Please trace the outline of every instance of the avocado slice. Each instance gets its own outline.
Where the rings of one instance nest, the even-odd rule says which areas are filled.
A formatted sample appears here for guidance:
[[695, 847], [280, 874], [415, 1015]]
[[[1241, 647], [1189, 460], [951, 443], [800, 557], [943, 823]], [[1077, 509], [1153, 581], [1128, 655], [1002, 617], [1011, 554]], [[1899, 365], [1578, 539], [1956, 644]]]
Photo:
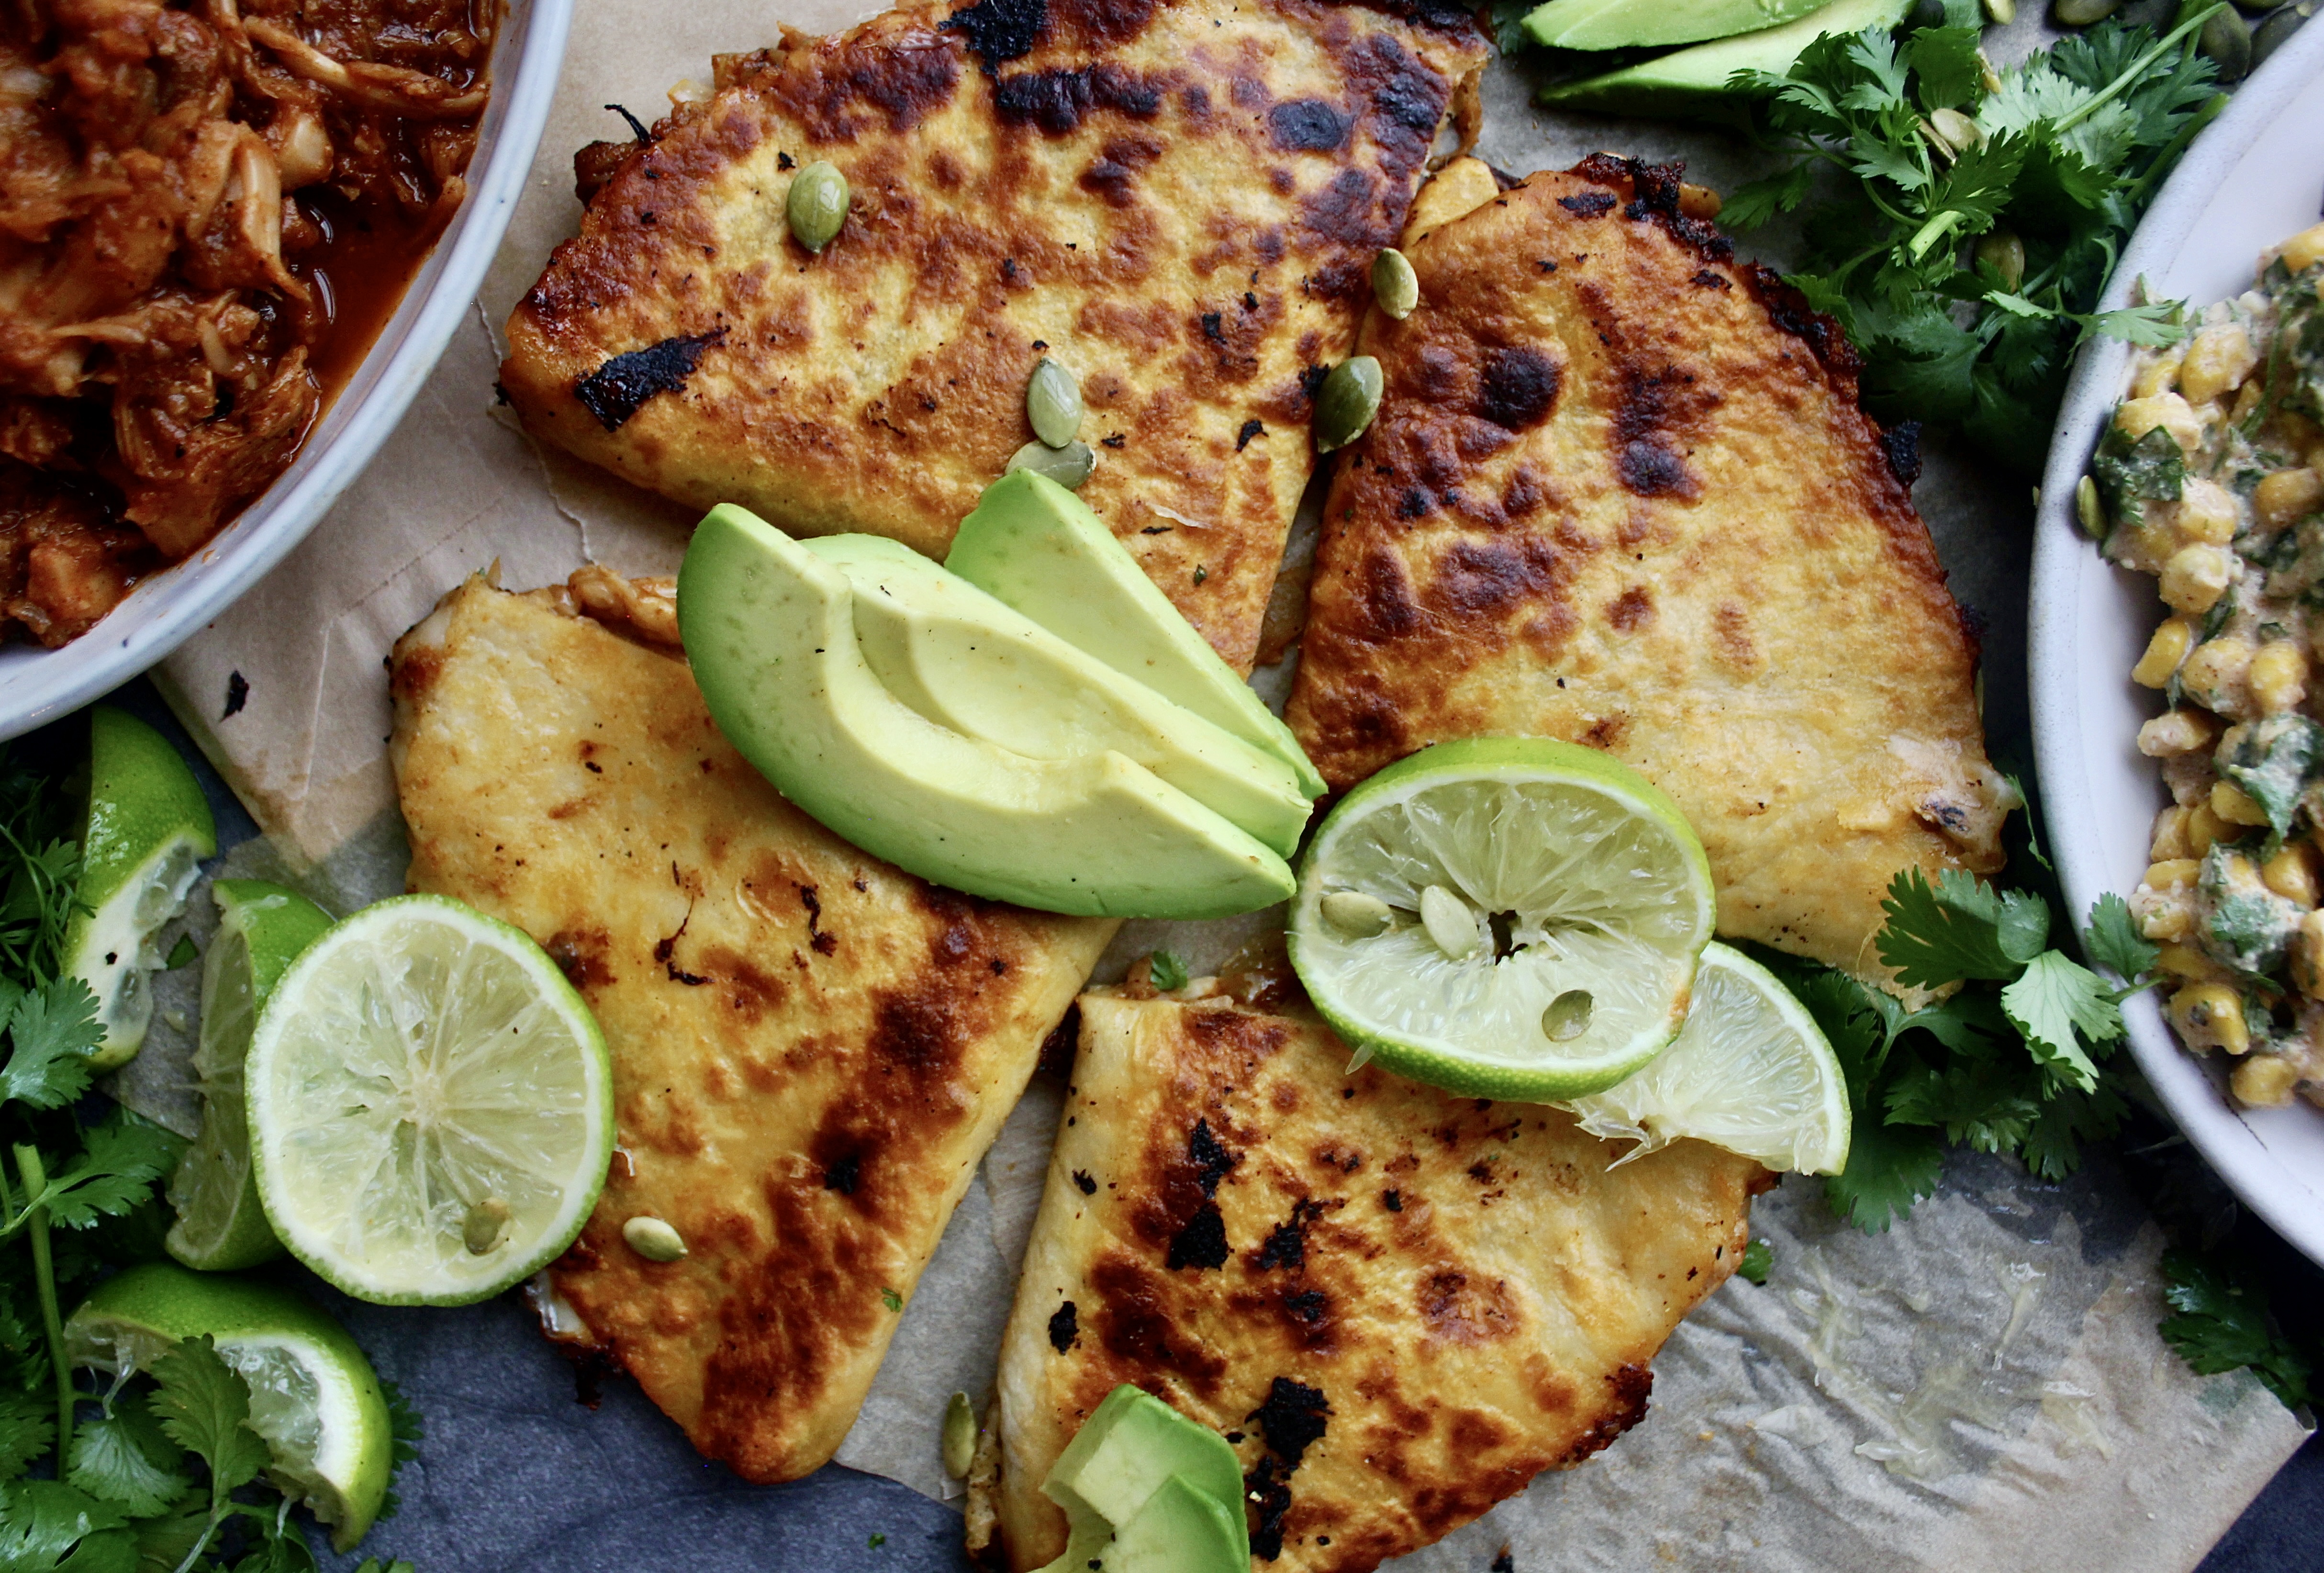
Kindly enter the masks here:
[[1175, 1475], [1164, 1480], [1129, 1522], [1117, 1528], [1111, 1542], [1096, 1557], [1105, 1573], [1247, 1573], [1250, 1559], [1246, 1536], [1237, 1515], [1184, 1476]]
[[1179, 613], [1093, 512], [1070, 490], [1028, 470], [1005, 476], [984, 491], [976, 508], [960, 524], [944, 566], [1083, 651], [1293, 767], [1305, 796], [1321, 796], [1325, 785], [1288, 729]]
[[845, 572], [854, 591], [855, 634], [874, 673], [897, 698], [940, 726], [1030, 758], [1060, 760], [1114, 749], [1288, 857], [1296, 849], [1312, 808], [1288, 765], [1094, 659], [912, 549], [883, 537], [847, 533], [802, 541], [805, 550]]
[[1740, 97], [1727, 86], [1734, 72], [1748, 69], [1785, 74], [1809, 43], [1825, 33], [1857, 33], [1869, 27], [1892, 27], [1903, 20], [1913, 0], [1831, 0], [1830, 4], [1786, 23], [1700, 44], [1617, 71], [1542, 89], [1538, 101], [1560, 108], [1593, 110], [1629, 116], [1686, 116], [1703, 118], [1729, 118], [1740, 114]]
[[1545, 46], [1578, 50], [1603, 50], [1688, 43], [1775, 27], [1814, 11], [1821, 0], [1550, 0], [1527, 14], [1523, 24], [1529, 36]]
[[1067, 914], [1200, 919], [1249, 911], [1288, 898], [1296, 881], [1281, 857], [1229, 821], [1112, 750], [1067, 760], [1032, 760], [932, 723], [886, 690], [864, 660], [853, 627], [853, 597], [846, 576], [743, 509], [723, 504], [698, 525], [680, 569], [678, 597], [680, 635], [713, 718], [728, 739], [788, 800], [843, 838], [921, 877], [975, 894]]
[[[1163, 1401], [1126, 1383], [1116, 1387], [1076, 1432], [1044, 1479], [1041, 1491], [1065, 1510], [1076, 1530], [1099, 1521], [1115, 1527], [1117, 1545], [1155, 1495], [1176, 1478], [1231, 1512], [1238, 1569], [1248, 1565], [1247, 1527], [1240, 1508], [1243, 1486], [1240, 1466], [1231, 1448], [1219, 1433], [1185, 1416]], [[1128, 1567], [1108, 1559], [1109, 1568]]]

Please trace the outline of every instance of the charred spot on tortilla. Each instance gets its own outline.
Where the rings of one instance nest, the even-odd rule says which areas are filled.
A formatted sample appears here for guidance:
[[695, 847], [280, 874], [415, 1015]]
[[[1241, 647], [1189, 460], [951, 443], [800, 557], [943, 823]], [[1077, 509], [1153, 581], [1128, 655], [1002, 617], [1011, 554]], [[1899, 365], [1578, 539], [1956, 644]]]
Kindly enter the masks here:
[[976, 0], [975, 4], [961, 8], [938, 24], [941, 30], [959, 32], [971, 51], [977, 55], [986, 75], [992, 75], [999, 66], [1029, 54], [1048, 23], [1047, 0]]
[[1213, 1133], [1206, 1118], [1199, 1118], [1188, 1135], [1187, 1160], [1194, 1170], [1194, 1178], [1205, 1198], [1214, 1197], [1220, 1182], [1240, 1164], [1242, 1155], [1227, 1148]]
[[1582, 217], [1600, 217], [1611, 211], [1617, 204], [1617, 199], [1610, 192], [1591, 191], [1557, 199], [1560, 206]]
[[1511, 431], [1522, 430], [1543, 422], [1554, 410], [1562, 378], [1559, 364], [1535, 347], [1521, 346], [1497, 350], [1487, 358], [1480, 382], [1477, 413], [1483, 419]]
[[722, 328], [703, 335], [673, 337], [649, 347], [613, 356], [575, 384], [574, 395], [609, 432], [626, 423], [648, 400], [659, 393], [680, 391], [696, 369], [706, 349], [724, 340], [725, 330]]
[[1053, 1348], [1059, 1354], [1066, 1353], [1078, 1338], [1078, 1315], [1076, 1304], [1071, 1300], [1064, 1300], [1047, 1321], [1047, 1337]]
[[1918, 421], [1908, 420], [1881, 430], [1880, 440], [1891, 468], [1898, 481], [1909, 488], [1917, 481], [1922, 471], [1923, 462], [1920, 444], [1921, 424]]
[[1265, 1401], [1245, 1419], [1256, 1421], [1270, 1450], [1283, 1458], [1289, 1467], [1296, 1468], [1309, 1446], [1324, 1435], [1331, 1409], [1323, 1391], [1280, 1375], [1274, 1377]]
[[1231, 1254], [1221, 1209], [1215, 1202], [1204, 1202], [1170, 1240], [1167, 1249], [1165, 1266], [1173, 1272], [1191, 1266], [1198, 1270], [1214, 1270], [1224, 1266]]
[[1272, 1454], [1262, 1457], [1245, 1478], [1246, 1495], [1256, 1509], [1250, 1536], [1252, 1554], [1264, 1561], [1279, 1559], [1283, 1550], [1285, 1521], [1292, 1504], [1292, 1495], [1285, 1480], [1289, 1468]]

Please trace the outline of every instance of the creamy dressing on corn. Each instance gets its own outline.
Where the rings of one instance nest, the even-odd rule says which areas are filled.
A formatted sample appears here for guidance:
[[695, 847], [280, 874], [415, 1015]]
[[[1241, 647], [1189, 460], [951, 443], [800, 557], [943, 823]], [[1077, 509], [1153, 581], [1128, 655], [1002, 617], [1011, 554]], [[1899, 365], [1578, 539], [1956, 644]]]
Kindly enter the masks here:
[[2324, 681], [2312, 675], [2324, 658], [2324, 224], [2261, 256], [2257, 289], [2209, 309], [2186, 341], [2135, 356], [2129, 396], [2120, 403], [2076, 499], [2079, 512], [2113, 560], [2154, 576], [2169, 612], [2131, 675], [2165, 696], [2169, 708], [2140, 728], [2140, 752], [2157, 761], [2173, 800], [2153, 825], [2150, 867], [2130, 904], [2146, 936], [2161, 944], [2172, 1022], [2190, 1050], [2231, 1055], [2230, 1089], [2244, 1104], [2279, 1105], [2299, 1094], [2324, 1106]]

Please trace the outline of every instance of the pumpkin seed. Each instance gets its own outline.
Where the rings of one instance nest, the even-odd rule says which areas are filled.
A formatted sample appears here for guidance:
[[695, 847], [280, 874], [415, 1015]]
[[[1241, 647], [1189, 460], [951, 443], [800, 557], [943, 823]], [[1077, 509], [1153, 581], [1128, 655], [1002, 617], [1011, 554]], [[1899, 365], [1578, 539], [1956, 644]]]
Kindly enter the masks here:
[[2292, 36], [2305, 21], [2313, 14], [2314, 5], [2306, 0], [2301, 3], [2283, 6], [2269, 14], [2253, 32], [2252, 68], [2257, 69]]
[[1418, 283], [1416, 271], [1406, 255], [1396, 248], [1386, 248], [1377, 255], [1370, 273], [1375, 301], [1389, 318], [1400, 320], [1407, 317], [1418, 303]]
[[1989, 20], [1997, 25], [2006, 25], [2015, 20], [2016, 14], [2016, 0], [1984, 0], [1984, 9]]
[[837, 236], [848, 215], [851, 200], [850, 188], [844, 175], [830, 162], [818, 161], [798, 171], [786, 197], [786, 216], [793, 236], [809, 252], [817, 254]]
[[2073, 27], [2086, 27], [2104, 19], [2118, 8], [2121, 0], [2054, 0], [2053, 15], [2058, 24]]
[[1569, 989], [1557, 995], [1545, 1010], [1542, 1022], [1544, 1033], [1554, 1041], [1571, 1041], [1587, 1031], [1594, 1008], [1593, 995], [1587, 989]]
[[1997, 231], [1980, 237], [1974, 250], [1975, 261], [1990, 268], [1999, 278], [2006, 291], [2015, 291], [2023, 282], [2026, 260], [2025, 247], [2021, 238], [2012, 232]]
[[1423, 925], [1431, 939], [1448, 958], [1456, 961], [1464, 959], [1478, 950], [1480, 941], [1474, 915], [1465, 902], [1447, 888], [1438, 884], [1430, 884], [1422, 891], [1420, 911]]
[[965, 1478], [973, 1466], [977, 1439], [976, 1420], [972, 1402], [966, 1393], [956, 1391], [950, 1397], [945, 1407], [942, 1432], [942, 1454], [944, 1466], [948, 1475], [956, 1479]]
[[464, 1218], [463, 1235], [465, 1246], [471, 1254], [481, 1256], [488, 1254], [503, 1244], [509, 1231], [512, 1217], [512, 1208], [503, 1198], [489, 1196], [468, 1209]]
[[1315, 401], [1313, 430], [1318, 451], [1329, 452], [1352, 441], [1366, 430], [1379, 410], [1384, 379], [1378, 361], [1370, 356], [1358, 356], [1338, 364], [1326, 376]]
[[678, 1231], [666, 1221], [650, 1215], [637, 1215], [627, 1220], [622, 1229], [623, 1240], [641, 1256], [656, 1263], [673, 1263], [687, 1254], [687, 1247]]
[[1037, 364], [1028, 381], [1026, 395], [1027, 418], [1038, 439], [1053, 449], [1065, 448], [1075, 439], [1084, 416], [1084, 401], [1074, 374], [1052, 359], [1045, 357]]
[[2077, 482], [2075, 495], [2077, 519], [2084, 532], [2095, 539], [2103, 540], [2108, 532], [2098, 491], [2093, 477], [2086, 475]]
[[1055, 449], [1038, 440], [1020, 447], [1009, 461], [1004, 473], [1027, 469], [1074, 490], [1087, 480], [1096, 466], [1095, 451], [1086, 443], [1075, 439]]
[[2230, 86], [2240, 82], [2252, 69], [2253, 40], [2251, 26], [2232, 6], [2217, 12], [2203, 25], [2198, 34], [2197, 52], [2213, 60], [2220, 85]]
[[1360, 939], [1375, 937], [1386, 931], [1393, 921], [1393, 910], [1382, 900], [1362, 893], [1343, 891], [1328, 893], [1322, 898], [1319, 910], [1326, 923], [1345, 937]]
[[1984, 132], [1967, 116], [1957, 109], [1948, 107], [1936, 109], [1920, 124], [1923, 134], [1944, 156], [1957, 156], [1981, 145], [1986, 139]]

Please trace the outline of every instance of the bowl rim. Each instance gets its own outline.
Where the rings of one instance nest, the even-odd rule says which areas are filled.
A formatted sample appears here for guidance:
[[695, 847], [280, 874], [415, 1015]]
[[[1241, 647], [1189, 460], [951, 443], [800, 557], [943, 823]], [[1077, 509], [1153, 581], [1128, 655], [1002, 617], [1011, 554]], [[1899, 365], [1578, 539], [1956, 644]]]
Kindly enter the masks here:
[[[485, 116], [493, 139], [447, 234], [422, 260], [413, 282], [290, 467], [193, 556], [148, 577], [88, 633], [64, 646], [0, 658], [0, 742], [26, 733], [99, 698], [163, 659], [254, 586], [309, 533], [377, 453], [426, 383], [476, 296], [527, 183], [555, 97], [570, 29], [574, 0], [510, 0], [493, 60], [497, 85]], [[319, 429], [337, 416], [341, 423], [328, 434]]]
[[[2028, 607], [2028, 679], [2035, 759], [2050, 851], [2074, 921], [2112, 887], [2107, 870], [2107, 830], [2088, 812], [2093, 754], [2086, 744], [2080, 701], [2081, 646], [2076, 587], [2094, 549], [2074, 519], [2074, 491], [2127, 370], [2131, 346], [2101, 338], [2084, 347], [2068, 384], [2042, 480]], [[2181, 1047], [2151, 990], [2126, 1003], [2127, 1042], [2136, 1063], [2182, 1132], [2247, 1207], [2309, 1258], [2324, 1264], [2324, 1194], [2292, 1168], [2223, 1093], [2216, 1071]], [[2102, 310], [2128, 305], [2141, 276], [2161, 273], [2187, 244], [2227, 171], [2239, 165], [2283, 110], [2324, 76], [2324, 25], [2303, 28], [2238, 89], [2218, 118], [2195, 139], [2126, 245], [2099, 305]], [[2285, 1113], [2324, 1124], [2324, 1111], [2303, 1106]]]

